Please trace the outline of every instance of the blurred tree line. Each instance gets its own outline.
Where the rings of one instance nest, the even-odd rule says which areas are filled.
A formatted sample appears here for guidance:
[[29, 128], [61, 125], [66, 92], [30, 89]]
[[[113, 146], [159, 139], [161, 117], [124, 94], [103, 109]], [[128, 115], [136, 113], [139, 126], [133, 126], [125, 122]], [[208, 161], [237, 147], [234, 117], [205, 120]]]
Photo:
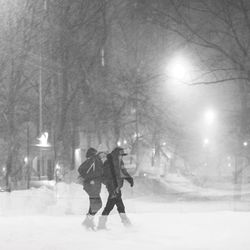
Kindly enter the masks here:
[[43, 131], [48, 131], [53, 148], [54, 160], [65, 160], [69, 169], [74, 169], [74, 150], [80, 146], [80, 133], [86, 138], [90, 147], [93, 139], [97, 138], [99, 144], [105, 144], [110, 151], [118, 142], [126, 139], [132, 152], [136, 152], [140, 143], [155, 148], [155, 155], [159, 156], [162, 143], [166, 141], [169, 149], [187, 160], [189, 155], [194, 155], [197, 148], [191, 147], [189, 135], [186, 134], [184, 124], [180, 115], [175, 112], [175, 104], [168, 92], [163, 90], [168, 78], [162, 74], [162, 65], [175, 49], [186, 48], [193, 52], [200, 66], [200, 75], [191, 84], [215, 84], [219, 83], [237, 85], [232, 89], [236, 96], [232, 104], [233, 115], [225, 115], [231, 125], [226, 133], [234, 131], [235, 139], [231, 150], [235, 152], [241, 147], [241, 140], [249, 131], [247, 96], [249, 87], [249, 1], [193, 1], [171, 0], [167, 1], [131, 0], [39, 0], [7, 1], [1, 0], [0, 53], [0, 106], [1, 112], [0, 121], [1, 165], [6, 167], [6, 176], [15, 175], [22, 164], [23, 158], [27, 153], [27, 144], [32, 145]]
[[0, 12], [2, 23], [0, 27], [1, 36], [0, 45], [1, 62], [0, 79], [1, 96], [0, 100], [1, 118], [0, 116], [1, 165], [5, 167], [7, 183], [10, 176], [16, 176], [21, 170], [24, 158], [29, 150], [30, 155], [34, 154], [34, 145], [38, 136], [46, 130], [49, 134], [49, 139], [53, 146], [54, 161], [63, 160], [70, 170], [74, 168], [74, 150], [80, 146], [80, 132], [87, 138], [89, 147], [93, 138], [97, 138], [99, 144], [105, 144], [110, 151], [120, 140], [125, 139], [134, 152], [140, 140], [144, 139], [146, 144], [159, 145], [164, 135], [172, 138], [179, 131], [176, 126], [176, 122], [170, 114], [171, 101], [159, 92], [159, 81], [155, 70], [160, 61], [156, 56], [161, 54], [162, 46], [166, 46], [166, 40], [158, 38], [160, 30], [154, 29], [151, 24], [145, 24], [138, 11], [136, 1], [76, 0], [40, 0], [36, 1], [28, 0], [21, 1], [13, 0], [9, 1], [1, 1], [2, 8]]
[[233, 97], [228, 103], [228, 109], [221, 112], [221, 119], [224, 123], [224, 130], [221, 131], [220, 140], [221, 151], [235, 158], [234, 169], [234, 178], [237, 183], [245, 168], [249, 166], [249, 148], [246, 143], [250, 140], [250, 107], [249, 103], [250, 83], [249, 65], [250, 61], [250, 2], [246, 0], [241, 0], [237, 1], [229, 0], [218, 1], [212, 0], [207, 1], [199, 0], [200, 1], [192, 0], [186, 1], [182, 0], [156, 1], [141, 0], [140, 2], [143, 7], [143, 13], [144, 17], [150, 17], [150, 22], [160, 27], [167, 32], [177, 34], [179, 38], [186, 42], [187, 47], [194, 51], [194, 56], [199, 64], [199, 75], [189, 85], [217, 85], [230, 86]]

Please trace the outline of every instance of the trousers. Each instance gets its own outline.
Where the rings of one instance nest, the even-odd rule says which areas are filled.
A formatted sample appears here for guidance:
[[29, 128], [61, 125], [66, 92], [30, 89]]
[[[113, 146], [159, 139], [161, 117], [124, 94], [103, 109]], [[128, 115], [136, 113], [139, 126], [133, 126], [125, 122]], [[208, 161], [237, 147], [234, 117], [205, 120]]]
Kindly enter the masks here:
[[101, 188], [101, 182], [99, 181], [95, 181], [94, 184], [86, 183], [85, 182], [84, 189], [89, 197], [89, 209], [88, 214], [93, 215], [94, 215], [101, 209], [102, 205], [102, 201], [100, 196]]
[[102, 213], [102, 215], [109, 215], [110, 211], [111, 212], [115, 205], [116, 205], [117, 209], [119, 213], [125, 213], [125, 207], [121, 196], [121, 191], [119, 191], [119, 193], [114, 196], [113, 194], [109, 194], [107, 202], [104, 209]]

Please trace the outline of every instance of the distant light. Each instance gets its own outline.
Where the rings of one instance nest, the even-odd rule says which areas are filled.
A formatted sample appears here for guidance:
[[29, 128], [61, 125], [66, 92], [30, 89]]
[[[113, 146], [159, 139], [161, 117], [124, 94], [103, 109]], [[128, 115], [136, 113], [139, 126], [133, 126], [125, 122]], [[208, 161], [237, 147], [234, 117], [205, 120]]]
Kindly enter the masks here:
[[127, 145], [125, 144], [127, 144], [127, 140], [124, 139], [123, 144]]
[[213, 124], [215, 120], [216, 115], [214, 111], [215, 110], [209, 109], [205, 112], [205, 115], [204, 116], [206, 124], [209, 125]]
[[166, 154], [168, 158], [168, 159], [172, 159], [173, 156], [171, 152], [167, 152]]
[[203, 145], [206, 146], [210, 143], [209, 139], [207, 138], [206, 137], [203, 141]]
[[180, 55], [176, 56], [169, 62], [169, 63], [167, 67], [167, 72], [169, 76], [177, 80], [186, 81], [188, 81], [190, 78], [190, 73], [191, 69], [190, 68], [190, 64], [188, 60], [184, 57]]
[[133, 137], [136, 138], [140, 137], [142, 135], [140, 133], [136, 134], [138, 133], [134, 133]]
[[55, 167], [56, 170], [60, 170], [61, 168], [61, 166], [57, 163]]
[[81, 156], [81, 148], [76, 148], [74, 152], [75, 162], [76, 165], [80, 165], [81, 163], [81, 159], [82, 161]]
[[163, 141], [162, 146], [166, 146], [166, 142], [164, 142]]
[[172, 159], [174, 155], [170, 152], [169, 151], [165, 154], [167, 155], [168, 159]]
[[120, 148], [121, 145], [121, 142], [119, 141], [118, 140], [117, 144]]
[[105, 61], [104, 54], [104, 50], [102, 47], [101, 52], [101, 62], [102, 66], [105, 66]]
[[243, 146], [246, 146], [244, 147], [248, 146], [248, 142], [246, 140], [244, 143], [243, 141]]
[[48, 132], [44, 132], [39, 138], [36, 138], [39, 140], [39, 144], [36, 144], [36, 146], [41, 147], [51, 147], [51, 146], [48, 142]]
[[29, 163], [28, 162], [28, 158], [27, 155], [24, 159], [25, 164]]
[[131, 114], [135, 114], [136, 113], [136, 109], [135, 108], [131, 108]]

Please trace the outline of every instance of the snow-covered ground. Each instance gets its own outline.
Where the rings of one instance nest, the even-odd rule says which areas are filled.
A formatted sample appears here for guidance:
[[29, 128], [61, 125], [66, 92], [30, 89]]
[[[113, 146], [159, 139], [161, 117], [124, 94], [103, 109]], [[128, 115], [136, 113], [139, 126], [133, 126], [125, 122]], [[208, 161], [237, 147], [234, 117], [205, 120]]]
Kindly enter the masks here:
[[63, 216], [22, 216], [0, 217], [0, 236], [1, 234], [0, 248], [4, 250], [12, 250], [16, 249], [27, 250], [57, 250], [107, 249], [111, 250], [156, 249], [169, 249], [173, 250], [188, 249], [204, 249], [246, 250], [250, 249], [250, 240], [249, 236], [250, 224], [250, 217], [249, 213], [223, 211], [225, 212], [211, 212], [181, 213], [177, 212], [169, 213], [163, 213], [155, 212], [151, 213], [129, 214], [134, 224], [133, 229], [124, 229], [120, 223], [118, 216], [114, 215], [110, 215], [109, 222], [110, 231], [103, 231], [93, 232], [85, 231], [81, 224], [82, 217], [73, 215]]
[[[198, 200], [178, 199], [178, 193], [176, 199], [168, 200], [168, 196], [157, 195], [153, 192], [147, 191], [142, 184], [137, 183], [137, 188], [132, 189], [126, 184], [124, 188], [124, 202], [126, 206], [127, 212], [133, 223], [133, 227], [129, 229], [124, 228], [115, 209], [109, 217], [108, 223], [109, 231], [86, 231], [81, 224], [88, 207], [88, 199], [80, 185], [60, 183], [51, 188], [43, 188], [20, 191], [14, 191], [10, 193], [0, 193], [0, 250], [7, 250], [17, 249], [26, 250], [50, 250], [107, 249], [111, 250], [166, 249], [174, 250], [195, 249], [204, 250], [202, 249], [250, 250], [250, 240], [249, 236], [250, 226], [250, 206], [247, 200], [242, 201], [230, 199], [221, 201], [215, 200]], [[104, 202], [108, 196], [104, 188], [101, 196]], [[173, 180], [172, 191], [178, 180]], [[199, 190], [199, 195], [206, 190]], [[181, 191], [185, 191], [183, 185]], [[145, 193], [142, 196], [142, 188]]]

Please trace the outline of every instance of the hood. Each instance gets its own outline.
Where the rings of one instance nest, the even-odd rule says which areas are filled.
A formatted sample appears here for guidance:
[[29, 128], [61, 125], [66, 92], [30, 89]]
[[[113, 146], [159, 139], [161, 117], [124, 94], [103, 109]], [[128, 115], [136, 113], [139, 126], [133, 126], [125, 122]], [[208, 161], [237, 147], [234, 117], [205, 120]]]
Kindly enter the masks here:
[[118, 158], [118, 155], [123, 155], [123, 156], [128, 154], [126, 153], [125, 153], [124, 149], [120, 147], [116, 147], [111, 153], [112, 157], [114, 158]]
[[120, 147], [116, 147], [110, 154], [111, 157], [108, 158], [110, 159], [110, 158], [112, 159], [115, 166], [119, 166], [124, 165], [123, 161], [121, 159], [120, 163], [119, 160], [118, 155], [127, 155], [124, 151], [124, 149]]
[[94, 148], [91, 147], [87, 150], [86, 154], [86, 158], [89, 158], [97, 154], [98, 151]]

